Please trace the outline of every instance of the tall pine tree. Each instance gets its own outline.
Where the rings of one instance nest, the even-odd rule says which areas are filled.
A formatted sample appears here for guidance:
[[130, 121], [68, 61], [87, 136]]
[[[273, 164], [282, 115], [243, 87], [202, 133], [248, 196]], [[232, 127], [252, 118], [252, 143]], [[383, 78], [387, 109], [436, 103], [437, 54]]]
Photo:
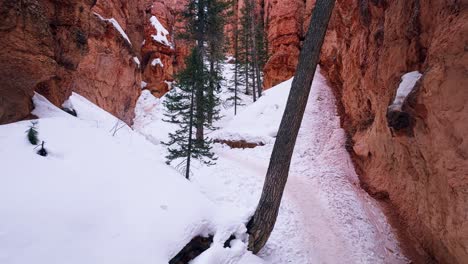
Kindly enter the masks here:
[[201, 123], [207, 126], [205, 105], [197, 105], [196, 95], [197, 87], [204, 86], [207, 78], [207, 70], [199, 55], [198, 47], [195, 47], [186, 61], [186, 68], [175, 77], [177, 81], [172, 90], [166, 94], [165, 99], [163, 103], [167, 111], [164, 116], [168, 117], [164, 121], [176, 124], [180, 127], [177, 130], [169, 134], [169, 141], [162, 143], [168, 146], [169, 155], [166, 157], [169, 163], [177, 159], [182, 158], [181, 162], [178, 163], [177, 168], [184, 169], [186, 178], [189, 178], [191, 157], [210, 165], [214, 164], [215, 157], [211, 150], [211, 140], [205, 137], [201, 140], [193, 137], [193, 129], [196, 128], [196, 124]]
[[175, 77], [176, 88], [166, 96], [165, 105], [167, 109], [166, 115], [170, 118], [165, 121], [179, 124], [179, 129], [170, 135], [170, 141], [165, 143], [168, 147], [169, 154], [167, 158], [169, 163], [178, 158], [184, 158], [178, 167], [185, 168], [186, 177], [189, 178], [191, 158], [195, 158], [209, 165], [214, 164], [215, 157], [211, 150], [212, 141], [205, 136], [205, 129], [213, 129], [213, 121], [217, 119], [219, 115], [218, 107], [219, 101], [216, 91], [218, 91], [222, 81], [220, 62], [224, 59], [224, 40], [223, 31], [226, 20], [222, 16], [229, 4], [221, 0], [192, 0], [187, 5], [183, 15], [187, 23], [183, 36], [187, 39], [195, 42], [191, 53], [186, 62], [186, 68]]

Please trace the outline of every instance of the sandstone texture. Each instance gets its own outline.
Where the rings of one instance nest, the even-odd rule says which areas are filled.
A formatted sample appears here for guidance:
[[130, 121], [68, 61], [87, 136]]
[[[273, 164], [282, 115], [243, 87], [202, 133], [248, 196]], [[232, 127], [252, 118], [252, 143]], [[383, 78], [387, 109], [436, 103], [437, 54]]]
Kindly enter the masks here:
[[143, 81], [147, 84], [146, 89], [150, 90], [154, 96], [160, 97], [170, 90], [170, 83], [174, 81], [174, 74], [185, 66], [185, 59], [188, 55], [190, 48], [189, 42], [179, 37], [180, 33], [184, 31], [185, 24], [181, 16], [181, 14], [187, 2], [186, 0], [158, 0], [154, 2], [150, 11], [150, 15], [156, 17], [161, 24], [169, 33], [166, 37], [170, 44], [155, 41], [152, 36], [158, 34], [158, 30], [151, 24], [149, 18], [145, 23], [145, 39], [142, 48], [142, 55]]
[[290, 78], [294, 75], [297, 64], [302, 41], [304, 37], [304, 23], [306, 7], [305, 1], [301, 0], [280, 1], [276, 0], [264, 0], [264, 18], [269, 50], [269, 58], [264, 68], [264, 88], [268, 89]]
[[[414, 249], [427, 258], [414, 260], [420, 262], [432, 260], [442, 263], [466, 263], [468, 259], [468, 54], [468, 11], [466, 2], [437, 0], [431, 1], [406, 0], [390, 1], [370, 1], [337, 1], [321, 57], [321, 65], [333, 86], [340, 104], [342, 124], [349, 136], [348, 147], [360, 175], [362, 186], [371, 194], [389, 204], [392, 211], [397, 214], [400, 225], [418, 245]], [[413, 70], [424, 74], [404, 106], [409, 124], [403, 129], [390, 128], [387, 117], [387, 108], [394, 98], [402, 75]]]
[[23, 1], [9, 0], [1, 0], [0, 5], [0, 14], [2, 18], [0, 22], [0, 124], [12, 122], [25, 118], [29, 115], [33, 107], [31, 99], [36, 89], [41, 91], [45, 94], [55, 103], [61, 101], [70, 94], [69, 84], [80, 60], [87, 54], [87, 40], [90, 22], [90, 10], [94, 1], [39, 1], [27, 0]]
[[[33, 107], [31, 99], [35, 91], [42, 94], [59, 107], [68, 97], [72, 91], [76, 91], [106, 110], [130, 124], [134, 115], [134, 106], [139, 95], [142, 78], [141, 67], [136, 63], [134, 57], [141, 61], [141, 44], [145, 38], [144, 22], [149, 20], [152, 4], [151, 0], [127, 1], [122, 0], [100, 1], [88, 0], [66, 1], [31, 0], [20, 1], [12, 0], [1, 0], [0, 5], [0, 13], [3, 17], [0, 24], [0, 124], [17, 121], [28, 117]], [[123, 35], [115, 25], [122, 27]]]
[[[468, 132], [468, 47], [468, 5], [467, 1], [373, 0], [337, 0], [335, 8], [321, 55], [321, 66], [334, 88], [338, 100], [342, 124], [349, 136], [348, 147], [360, 175], [362, 186], [371, 194], [389, 206], [389, 215], [395, 215], [395, 225], [410, 243], [409, 253], [415, 262], [436, 261], [442, 263], [466, 263], [468, 258], [468, 147], [466, 136]], [[264, 69], [264, 88], [266, 89], [292, 77], [295, 71], [302, 42], [309, 24], [315, 0], [297, 1], [259, 0], [264, 6], [264, 19], [268, 36], [270, 57]], [[393, 100], [402, 75], [412, 71], [418, 71], [424, 74], [405, 104], [402, 118], [408, 126], [403, 129], [392, 128], [387, 109]]]

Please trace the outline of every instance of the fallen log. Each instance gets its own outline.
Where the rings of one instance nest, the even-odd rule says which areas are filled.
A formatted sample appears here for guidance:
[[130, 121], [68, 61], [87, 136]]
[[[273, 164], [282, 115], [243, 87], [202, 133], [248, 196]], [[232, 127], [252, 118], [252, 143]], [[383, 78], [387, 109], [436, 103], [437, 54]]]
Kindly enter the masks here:
[[229, 140], [215, 139], [213, 142], [227, 145], [232, 148], [239, 148], [243, 149], [248, 148], [254, 148], [260, 146], [264, 146], [265, 144], [261, 142], [256, 142], [258, 143], [252, 142], [248, 142], [244, 140]]

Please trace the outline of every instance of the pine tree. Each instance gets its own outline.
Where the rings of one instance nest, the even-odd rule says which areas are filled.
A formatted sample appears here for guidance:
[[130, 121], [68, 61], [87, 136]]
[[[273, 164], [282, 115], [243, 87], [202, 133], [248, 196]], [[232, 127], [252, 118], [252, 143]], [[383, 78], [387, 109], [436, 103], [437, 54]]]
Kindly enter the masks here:
[[186, 177], [189, 178], [190, 162], [192, 157], [208, 165], [213, 165], [216, 159], [214, 155], [211, 151], [211, 140], [205, 137], [201, 140], [193, 138], [193, 129], [198, 123], [202, 123], [202, 125], [207, 126], [206, 117], [207, 113], [205, 104], [196, 101], [196, 97], [197, 87], [205, 85], [207, 70], [200, 57], [199, 52], [197, 47], [195, 47], [186, 61], [186, 68], [176, 76], [176, 82], [173, 89], [167, 94], [163, 103], [167, 110], [164, 116], [168, 117], [164, 121], [176, 124], [180, 127], [174, 132], [169, 134], [169, 141], [162, 143], [168, 146], [168, 150], [167, 163], [169, 164], [174, 160], [181, 158], [184, 159], [176, 166], [181, 169], [184, 168]]
[[231, 81], [230, 79], [229, 91], [233, 93], [233, 95], [227, 99], [229, 103], [230, 102], [233, 102], [234, 108], [234, 115], [238, 114], [237, 113], [237, 107], [242, 104], [242, 99], [238, 96], [239, 86], [243, 85], [242, 79], [240, 78], [239, 65], [240, 65], [239, 60], [239, 29], [237, 25], [237, 21], [236, 20], [236, 25], [234, 29], [234, 77]]
[[36, 127], [37, 123], [37, 121], [33, 121], [32, 120], [31, 125], [27, 131], [27, 137], [29, 141], [32, 145], [37, 145], [39, 141], [38, 136], [38, 132]]
[[[213, 122], [219, 118], [218, 106], [220, 101], [217, 95], [222, 81], [222, 70], [220, 62], [224, 59], [224, 40], [223, 31], [226, 20], [222, 17], [224, 10], [228, 7], [228, 3], [221, 0], [194, 0], [189, 2], [183, 15], [188, 23], [183, 35], [187, 39], [196, 41], [191, 53], [186, 62], [186, 68], [176, 76], [175, 88], [166, 95], [165, 105], [167, 109], [167, 122], [179, 124], [179, 129], [170, 135], [170, 141], [163, 143], [169, 146], [168, 164], [179, 158], [184, 158], [178, 167], [185, 168], [186, 177], [189, 178], [191, 157], [200, 160], [206, 164], [212, 165], [216, 159], [211, 150], [212, 141], [205, 136], [205, 129], [213, 129]], [[195, 137], [192, 132], [195, 127]]]

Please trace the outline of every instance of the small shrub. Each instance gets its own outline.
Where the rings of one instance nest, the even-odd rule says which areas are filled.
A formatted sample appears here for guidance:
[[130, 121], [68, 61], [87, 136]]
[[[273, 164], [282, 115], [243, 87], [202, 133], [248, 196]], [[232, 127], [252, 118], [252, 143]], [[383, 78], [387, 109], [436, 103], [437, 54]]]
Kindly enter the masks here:
[[37, 154], [44, 157], [48, 155], [48, 153], [46, 149], [44, 147], [45, 142], [43, 140], [41, 146], [41, 147], [37, 152]]

